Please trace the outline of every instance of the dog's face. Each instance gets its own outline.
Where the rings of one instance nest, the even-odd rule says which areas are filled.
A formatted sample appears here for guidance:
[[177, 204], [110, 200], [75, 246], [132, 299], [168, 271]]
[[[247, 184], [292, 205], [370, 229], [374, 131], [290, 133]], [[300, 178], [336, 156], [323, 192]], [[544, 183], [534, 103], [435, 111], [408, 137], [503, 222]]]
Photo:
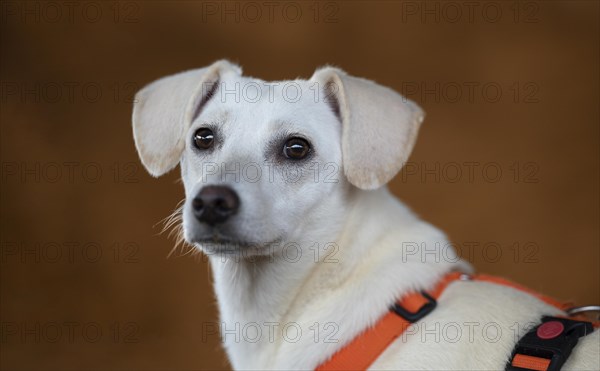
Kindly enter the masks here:
[[182, 177], [186, 192], [186, 200], [183, 211], [184, 230], [186, 241], [198, 244], [206, 250], [218, 249], [234, 253], [244, 249], [245, 254], [268, 253], [301, 232], [304, 220], [314, 218], [330, 203], [325, 199], [344, 187], [345, 179], [337, 173], [341, 168], [341, 129], [334, 112], [329, 107], [308, 94], [311, 90], [309, 82], [300, 80], [293, 85], [282, 83], [267, 83], [233, 74], [228, 74], [221, 77], [212, 95], [185, 134], [185, 148], [181, 159]]
[[245, 256], [272, 254], [284, 244], [301, 238], [320, 224], [333, 223], [343, 218], [347, 195], [357, 188], [368, 190], [380, 187], [396, 174], [411, 151], [422, 116], [420, 109], [394, 92], [369, 81], [351, 77], [336, 68], [319, 69], [310, 80], [267, 82], [242, 76], [239, 68], [222, 60], [207, 68], [187, 72], [158, 80], [138, 93], [134, 113], [134, 135], [142, 161], [151, 174], [158, 176], [180, 163], [186, 198], [183, 208], [184, 239], [210, 253], [241, 254]]

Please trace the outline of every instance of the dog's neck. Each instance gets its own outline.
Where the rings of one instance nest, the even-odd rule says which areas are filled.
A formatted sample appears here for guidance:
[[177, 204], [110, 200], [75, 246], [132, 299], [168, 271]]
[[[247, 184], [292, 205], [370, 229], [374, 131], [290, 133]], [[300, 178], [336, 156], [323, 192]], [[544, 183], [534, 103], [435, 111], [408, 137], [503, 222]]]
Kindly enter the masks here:
[[[277, 367], [280, 362], [290, 365], [290, 358], [297, 357], [296, 365], [302, 368], [315, 366], [314, 362], [335, 347], [335, 343], [322, 344], [327, 333], [319, 334], [320, 340], [312, 339], [319, 330], [307, 327], [316, 324], [323, 333], [326, 324], [333, 324], [333, 329], [340, 339], [351, 337], [367, 325], [377, 319], [392, 301], [406, 291], [431, 285], [444, 273], [461, 265], [461, 261], [447, 258], [454, 253], [440, 249], [450, 249], [441, 233], [429, 225], [420, 221], [384, 188], [376, 191], [354, 191], [351, 202], [345, 201], [347, 209], [339, 221], [328, 221], [326, 230], [317, 216], [308, 231], [298, 231], [308, 237], [290, 241], [283, 253], [267, 258], [241, 260], [214, 256], [210, 258], [220, 310], [220, 327], [230, 360], [235, 368]], [[291, 340], [281, 333], [284, 328], [302, 326], [303, 338]], [[261, 328], [262, 334], [255, 340], [256, 326]], [[344, 327], [339, 326], [338, 318], [344, 318]], [[307, 347], [316, 346], [315, 351], [307, 353]], [[369, 292], [369, 302], [362, 300]], [[284, 354], [285, 362], [277, 359]]]

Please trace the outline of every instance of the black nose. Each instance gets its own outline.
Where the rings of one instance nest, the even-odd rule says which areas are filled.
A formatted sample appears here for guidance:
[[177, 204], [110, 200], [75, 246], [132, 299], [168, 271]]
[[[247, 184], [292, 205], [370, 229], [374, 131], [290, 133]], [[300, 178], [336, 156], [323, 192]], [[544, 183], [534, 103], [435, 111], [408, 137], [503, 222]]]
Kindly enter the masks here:
[[208, 224], [212, 226], [217, 224], [224, 223], [227, 219], [238, 211], [240, 203], [237, 194], [231, 188], [222, 186], [205, 186], [192, 201], [192, 207], [195, 217], [201, 222]]

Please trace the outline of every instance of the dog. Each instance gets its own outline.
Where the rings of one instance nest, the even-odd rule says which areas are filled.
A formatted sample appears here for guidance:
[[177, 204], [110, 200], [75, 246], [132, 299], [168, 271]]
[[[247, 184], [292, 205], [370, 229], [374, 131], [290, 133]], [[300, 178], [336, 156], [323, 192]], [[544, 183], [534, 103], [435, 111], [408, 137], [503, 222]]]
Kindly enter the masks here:
[[[241, 67], [222, 59], [207, 67], [168, 76], [151, 83], [136, 94], [133, 113], [133, 136], [142, 163], [152, 176], [158, 177], [180, 165], [186, 200], [181, 208], [184, 240], [209, 256], [220, 313], [219, 327], [226, 352], [233, 369], [314, 369], [321, 366], [390, 312], [390, 306], [408, 293], [432, 289], [447, 273], [462, 272], [461, 278], [446, 287], [434, 310], [384, 347], [369, 365], [370, 369], [409, 370], [504, 370], [518, 341], [542, 316], [563, 316], [566, 312], [529, 293], [509, 286], [469, 279], [473, 268], [452, 250], [444, 233], [416, 216], [387, 190], [386, 185], [401, 169], [411, 152], [425, 114], [418, 105], [388, 88], [330, 66], [317, 69], [310, 79], [268, 82], [242, 75]], [[562, 369], [600, 370], [599, 331], [580, 338]]]

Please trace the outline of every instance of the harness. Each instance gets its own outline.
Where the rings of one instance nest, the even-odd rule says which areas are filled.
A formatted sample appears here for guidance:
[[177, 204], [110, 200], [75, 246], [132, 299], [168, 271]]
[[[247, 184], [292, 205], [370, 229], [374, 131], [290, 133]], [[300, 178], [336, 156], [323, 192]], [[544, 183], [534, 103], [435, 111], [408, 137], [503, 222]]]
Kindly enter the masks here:
[[432, 290], [410, 293], [391, 306], [390, 311], [371, 327], [365, 330], [316, 369], [318, 371], [341, 370], [366, 370], [396, 338], [403, 334], [411, 324], [418, 321], [433, 311], [437, 305], [437, 300], [449, 284], [457, 280], [487, 282], [510, 287], [527, 293], [550, 305], [568, 313], [570, 317], [543, 317], [540, 324], [523, 336], [514, 349], [506, 366], [505, 371], [524, 371], [528, 370], [545, 371], [555, 371], [560, 369], [581, 337], [591, 333], [594, 328], [600, 327], [600, 321], [594, 322], [585, 321], [579, 312], [590, 311], [597, 311], [598, 307], [582, 307], [569, 310], [571, 303], [562, 303], [505, 279], [486, 275], [467, 275], [456, 271], [443, 277]]

